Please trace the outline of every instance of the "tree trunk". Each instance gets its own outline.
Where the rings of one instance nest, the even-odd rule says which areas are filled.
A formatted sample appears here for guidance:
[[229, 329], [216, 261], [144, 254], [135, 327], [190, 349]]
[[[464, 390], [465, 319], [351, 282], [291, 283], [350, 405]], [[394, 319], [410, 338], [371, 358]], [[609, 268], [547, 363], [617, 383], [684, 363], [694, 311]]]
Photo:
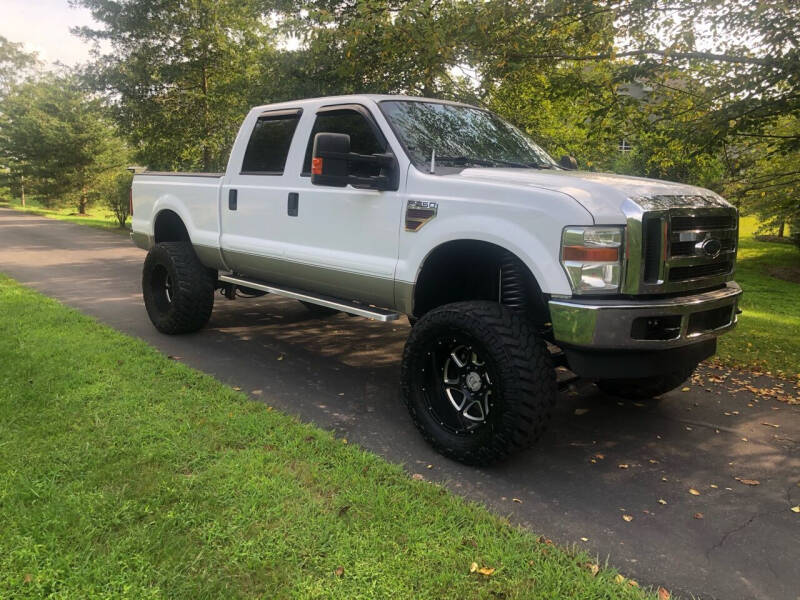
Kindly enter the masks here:
[[26, 206], [25, 192], [24, 181], [24, 176], [20, 178], [21, 194], [21, 204], [23, 208]]
[[211, 159], [210, 150], [208, 146], [209, 132], [209, 127], [208, 123], [209, 119], [208, 98], [208, 88], [209, 80], [206, 65], [203, 63], [202, 70], [202, 76], [201, 87], [203, 95], [203, 128], [205, 136], [202, 142], [203, 146], [202, 155], [203, 167], [203, 171], [207, 172], [211, 172]]
[[86, 187], [83, 187], [81, 193], [79, 197], [79, 202], [78, 207], [80, 215], [85, 215], [88, 202], [88, 196]]
[[779, 226], [778, 235], [779, 239], [784, 237], [785, 229], [785, 221], [781, 221]]

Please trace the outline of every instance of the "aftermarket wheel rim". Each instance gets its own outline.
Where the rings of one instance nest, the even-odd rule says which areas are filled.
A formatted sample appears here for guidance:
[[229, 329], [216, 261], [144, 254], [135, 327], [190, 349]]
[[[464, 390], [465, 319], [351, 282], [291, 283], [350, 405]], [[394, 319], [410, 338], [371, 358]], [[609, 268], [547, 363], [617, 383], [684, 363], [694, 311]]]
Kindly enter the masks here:
[[168, 311], [172, 303], [174, 291], [173, 282], [168, 270], [162, 265], [157, 265], [153, 270], [151, 278], [151, 288], [153, 297], [158, 310], [163, 313]]
[[431, 417], [445, 430], [457, 435], [473, 435], [488, 424], [495, 406], [497, 377], [484, 347], [475, 340], [463, 335], [454, 335], [437, 341], [427, 350], [422, 369], [423, 373], [425, 405]]

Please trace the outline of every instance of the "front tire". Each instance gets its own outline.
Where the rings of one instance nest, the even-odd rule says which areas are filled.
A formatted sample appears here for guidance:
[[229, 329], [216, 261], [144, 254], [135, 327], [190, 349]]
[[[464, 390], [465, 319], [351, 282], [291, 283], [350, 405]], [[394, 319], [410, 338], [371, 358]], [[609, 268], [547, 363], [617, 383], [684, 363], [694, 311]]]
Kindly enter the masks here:
[[149, 317], [154, 325], [160, 332], [168, 334], [179, 334], [197, 331], [207, 324], [212, 311], [214, 298], [214, 282], [209, 272], [199, 261], [190, 243], [186, 242], [167, 242], [157, 244], [149, 251], [144, 264], [142, 279], [142, 286], [145, 305]]
[[493, 302], [471, 301], [446, 305], [425, 314], [412, 329], [404, 351], [401, 375], [404, 398], [414, 423], [426, 440], [441, 454], [467, 464], [487, 466], [532, 445], [544, 431], [557, 396], [555, 371], [544, 341], [534, 331], [525, 315]]
[[693, 372], [695, 367], [660, 375], [640, 378], [599, 380], [595, 384], [606, 394], [630, 400], [645, 400], [653, 398], [674, 390], [689, 378]]

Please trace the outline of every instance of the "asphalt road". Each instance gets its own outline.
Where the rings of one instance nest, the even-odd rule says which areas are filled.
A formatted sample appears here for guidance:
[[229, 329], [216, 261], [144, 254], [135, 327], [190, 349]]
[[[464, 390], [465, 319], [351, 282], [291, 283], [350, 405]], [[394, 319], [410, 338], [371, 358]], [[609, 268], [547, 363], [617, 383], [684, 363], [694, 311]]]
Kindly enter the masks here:
[[[132, 246], [126, 236], [0, 209], [0, 271], [124, 332], [146, 340], [166, 354], [253, 394], [254, 398], [332, 431], [468, 498], [481, 501], [496, 512], [560, 544], [581, 546], [645, 585], [662, 585], [680, 597], [800, 599], [800, 515], [789, 510], [800, 503], [800, 408], [743, 390], [742, 375], [704, 369], [689, 391], [676, 391], [653, 403], [637, 404], [603, 396], [592, 384], [582, 383], [562, 393], [550, 430], [535, 448], [498, 467], [473, 469], [441, 458], [424, 444], [407, 417], [398, 393], [399, 359], [409, 328], [405, 322], [388, 325], [342, 315], [324, 319], [313, 318], [298, 302], [272, 297], [231, 301], [218, 297], [209, 327], [195, 334], [170, 338], [155, 332], [146, 315], [140, 295], [140, 275], [144, 252]], [[756, 388], [778, 386], [778, 382], [764, 377], [752, 383]], [[757, 480], [760, 485], [745, 485], [734, 478]], [[787, 384], [783, 389], [796, 396], [800, 393]]]

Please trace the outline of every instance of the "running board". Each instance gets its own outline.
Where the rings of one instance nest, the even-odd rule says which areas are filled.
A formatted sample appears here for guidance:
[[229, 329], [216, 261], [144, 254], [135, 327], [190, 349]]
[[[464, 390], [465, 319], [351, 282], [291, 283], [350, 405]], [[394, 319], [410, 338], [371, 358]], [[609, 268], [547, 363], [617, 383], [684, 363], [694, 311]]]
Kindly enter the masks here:
[[385, 322], [398, 320], [401, 314], [383, 309], [322, 295], [314, 295], [307, 292], [277, 286], [259, 281], [226, 275], [219, 275], [219, 281], [278, 295], [323, 306], [351, 314]]

